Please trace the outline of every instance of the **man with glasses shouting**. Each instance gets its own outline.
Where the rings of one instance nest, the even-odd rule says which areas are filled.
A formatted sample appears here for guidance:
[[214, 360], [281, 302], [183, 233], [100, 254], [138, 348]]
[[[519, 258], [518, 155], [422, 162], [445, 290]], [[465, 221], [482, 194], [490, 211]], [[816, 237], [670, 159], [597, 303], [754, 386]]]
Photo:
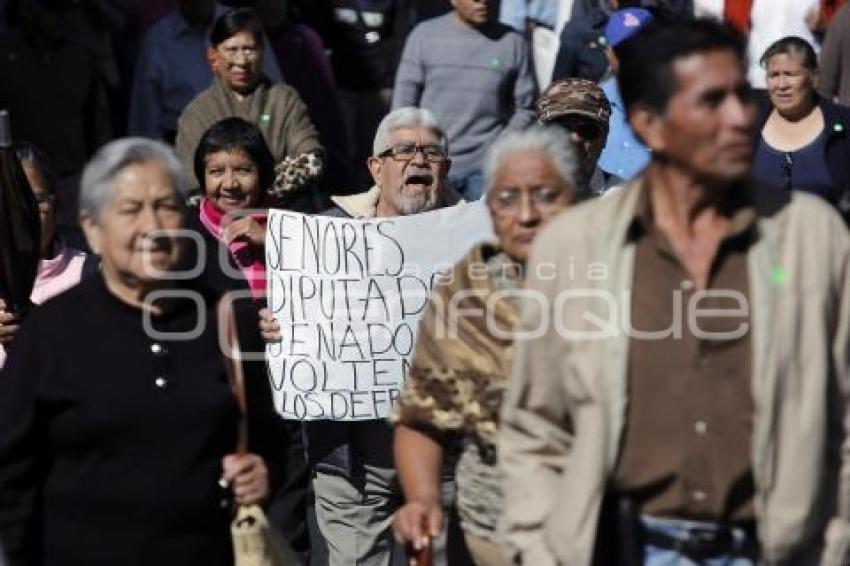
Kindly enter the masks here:
[[430, 109], [445, 129], [451, 146], [451, 155], [454, 165], [449, 181], [457, 192], [467, 200], [476, 200], [483, 195], [483, 177], [481, 163], [488, 146], [506, 129], [521, 129], [533, 122], [533, 104], [537, 89], [526, 42], [521, 35], [496, 19], [497, 9], [495, 0], [451, 0], [453, 11], [421, 23], [410, 34], [405, 44], [396, 76], [392, 108], [415, 106]]
[[324, 214], [331, 216], [342, 216], [356, 218], [388, 217], [415, 214], [454, 204], [459, 201], [459, 196], [449, 188], [445, 180], [451, 166], [445, 134], [429, 110], [410, 107], [404, 107], [389, 113], [378, 126], [373, 145], [373, 154], [366, 162], [375, 184], [369, 191], [352, 195], [330, 197], [335, 206]]
[[[308, 457], [313, 468], [317, 523], [328, 546], [330, 566], [362, 565], [387, 566], [393, 559], [394, 543], [391, 528], [392, 514], [400, 506], [402, 497], [393, 463], [393, 431], [385, 420], [361, 421], [313, 421], [305, 423], [308, 442]], [[365, 219], [412, 215], [455, 204], [460, 200], [445, 181], [450, 167], [445, 134], [429, 110], [404, 106], [388, 114], [379, 125], [373, 142], [373, 154], [366, 162], [375, 184], [367, 191], [352, 195], [330, 197], [335, 206], [324, 213], [329, 216]], [[265, 310], [261, 324], [266, 341], [280, 340], [279, 326]]]

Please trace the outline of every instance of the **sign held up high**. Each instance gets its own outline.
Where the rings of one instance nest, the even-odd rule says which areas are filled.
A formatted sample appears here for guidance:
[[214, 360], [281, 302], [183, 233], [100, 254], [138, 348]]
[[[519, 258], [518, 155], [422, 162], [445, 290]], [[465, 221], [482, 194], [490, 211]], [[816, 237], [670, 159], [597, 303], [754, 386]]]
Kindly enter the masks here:
[[416, 215], [365, 220], [304, 215], [286, 210], [270, 210], [266, 238], [267, 288], [269, 308], [281, 326], [281, 342], [267, 345], [267, 362], [277, 410], [284, 418], [302, 420], [369, 420], [385, 418], [401, 389], [415, 342], [419, 322], [431, 292], [440, 277], [475, 244], [492, 236], [490, 219], [482, 203], [470, 203]]

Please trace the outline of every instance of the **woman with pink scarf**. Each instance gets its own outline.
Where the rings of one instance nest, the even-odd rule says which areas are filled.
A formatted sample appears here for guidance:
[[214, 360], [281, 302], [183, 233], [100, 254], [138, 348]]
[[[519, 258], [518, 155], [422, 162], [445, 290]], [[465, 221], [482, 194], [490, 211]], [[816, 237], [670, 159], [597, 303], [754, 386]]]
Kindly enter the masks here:
[[[254, 299], [261, 300], [264, 295], [265, 285], [264, 249], [266, 212], [269, 207], [281, 205], [267, 194], [267, 190], [274, 182], [274, 160], [260, 131], [252, 124], [239, 118], [228, 118], [213, 125], [202, 136], [194, 156], [194, 170], [199, 181], [202, 197], [195, 210], [190, 210], [187, 228], [197, 230], [202, 237], [205, 249], [199, 250], [201, 258], [206, 258], [201, 277], [216, 291], [249, 290]], [[227, 248], [227, 253], [219, 253], [220, 246]]]
[[[240, 343], [244, 352], [263, 352], [265, 345], [260, 336], [257, 322], [259, 309], [266, 306], [264, 249], [267, 212], [270, 207], [287, 208], [288, 202], [271, 196], [268, 191], [275, 179], [274, 160], [260, 130], [252, 124], [240, 118], [233, 117], [217, 122], [203, 134], [194, 155], [193, 168], [200, 185], [202, 199], [187, 214], [186, 228], [200, 234], [200, 240], [194, 243], [188, 242], [185, 269], [201, 266], [198, 284], [218, 294], [228, 291], [243, 292], [234, 303]], [[281, 442], [287, 445], [284, 461], [270, 463], [280, 469], [283, 476], [282, 488], [272, 497], [268, 511], [269, 518], [273, 526], [278, 528], [294, 549], [305, 559], [309, 550], [306, 522], [307, 472], [300, 422], [280, 420]]]

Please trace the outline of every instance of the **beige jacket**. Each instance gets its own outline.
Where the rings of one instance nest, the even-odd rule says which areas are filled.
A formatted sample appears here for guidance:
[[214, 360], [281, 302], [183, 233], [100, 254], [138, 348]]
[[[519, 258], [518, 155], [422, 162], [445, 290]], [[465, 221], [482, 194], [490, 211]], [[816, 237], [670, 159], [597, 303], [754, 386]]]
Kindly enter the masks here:
[[352, 218], [361, 219], [368, 219], [376, 217], [377, 206], [380, 194], [380, 190], [378, 186], [372, 186], [368, 191], [347, 195], [335, 195], [330, 197], [331, 202], [335, 205], [344, 213]]
[[[517, 341], [512, 378], [503, 409], [499, 442], [500, 456], [506, 477], [505, 536], [530, 565], [562, 564], [573, 566], [590, 565], [602, 495], [617, 460], [627, 402], [626, 372], [630, 337], [622, 329], [633, 275], [634, 245], [625, 238], [641, 188], [639, 179], [609, 196], [572, 208], [558, 217], [538, 236], [528, 268], [528, 290], [548, 300], [530, 300], [522, 315], [522, 330], [546, 328], [538, 338]], [[850, 324], [850, 237], [840, 217], [820, 199], [800, 193], [790, 197], [754, 188], [759, 235], [748, 256], [753, 363], [752, 388], [756, 406], [752, 456], [762, 562], [769, 565], [850, 564], [850, 410], [850, 352], [847, 347]], [[596, 332], [596, 337], [578, 336], [578, 332]]]
[[[329, 197], [333, 204], [343, 213], [351, 218], [362, 219], [369, 219], [375, 217], [380, 194], [380, 189], [377, 185], [373, 185], [368, 191], [347, 195], [336, 195]], [[465, 202], [456, 192], [446, 184], [442, 189], [437, 202], [437, 208], [440, 208]]]

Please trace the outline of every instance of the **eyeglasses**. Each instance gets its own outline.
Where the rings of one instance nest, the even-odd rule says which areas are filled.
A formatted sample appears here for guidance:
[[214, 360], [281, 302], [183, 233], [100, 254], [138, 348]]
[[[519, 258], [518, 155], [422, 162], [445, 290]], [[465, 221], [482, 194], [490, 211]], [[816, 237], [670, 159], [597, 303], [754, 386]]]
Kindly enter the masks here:
[[228, 61], [235, 61], [240, 54], [245, 58], [243, 59], [251, 61], [258, 59], [260, 50], [256, 45], [245, 45], [241, 46], [237, 45], [231, 46], [220, 46], [219, 49]]
[[440, 162], [446, 159], [447, 156], [445, 151], [441, 145], [435, 144], [418, 145], [414, 143], [403, 143], [391, 147], [377, 155], [381, 158], [392, 157], [395, 161], [402, 162], [408, 162], [414, 158], [417, 153], [421, 151], [428, 162]]
[[561, 206], [561, 199], [565, 194], [563, 189], [547, 186], [533, 187], [529, 192], [513, 188], [491, 190], [488, 194], [488, 200], [494, 212], [504, 216], [508, 216], [518, 214], [522, 207], [523, 201], [527, 198], [530, 205], [540, 211], [547, 211]]

